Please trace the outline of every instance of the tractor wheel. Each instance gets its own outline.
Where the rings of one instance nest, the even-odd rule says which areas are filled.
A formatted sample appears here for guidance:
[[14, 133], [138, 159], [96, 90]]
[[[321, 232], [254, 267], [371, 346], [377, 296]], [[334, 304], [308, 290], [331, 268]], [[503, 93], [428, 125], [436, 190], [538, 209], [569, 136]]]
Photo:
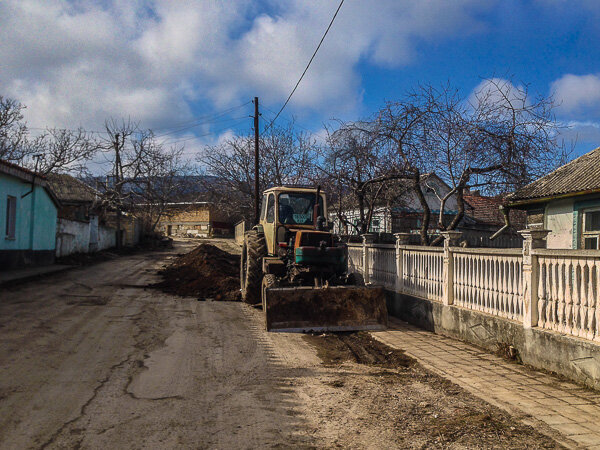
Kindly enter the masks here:
[[240, 269], [241, 291], [243, 301], [247, 303], [254, 304], [260, 302], [260, 295], [262, 276], [262, 258], [267, 255], [266, 242], [263, 234], [259, 234], [256, 230], [252, 230], [246, 233], [242, 250]]
[[261, 293], [262, 305], [263, 310], [266, 314], [266, 290], [270, 288], [278, 286], [277, 285], [277, 280], [275, 275], [271, 274], [265, 274], [262, 281]]
[[347, 275], [346, 281], [347, 285], [358, 286], [365, 286], [365, 283], [364, 278], [362, 274], [357, 272], [352, 272]]

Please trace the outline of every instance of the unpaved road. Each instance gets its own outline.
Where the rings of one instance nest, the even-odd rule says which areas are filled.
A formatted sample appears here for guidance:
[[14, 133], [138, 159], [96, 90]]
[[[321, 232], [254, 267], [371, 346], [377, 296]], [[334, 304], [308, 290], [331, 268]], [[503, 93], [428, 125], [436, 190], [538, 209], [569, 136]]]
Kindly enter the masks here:
[[155, 271], [176, 255], [192, 248], [193, 243], [178, 242], [175, 250], [127, 256], [10, 288], [0, 289], [0, 448], [354, 448], [493, 447], [534, 448], [555, 446], [554, 442], [441, 379], [428, 373], [414, 363], [391, 366], [371, 361], [354, 336], [304, 336], [296, 334], [276, 334], [263, 332], [260, 312], [238, 302], [200, 302], [193, 298], [175, 297], [144, 286], [158, 281]]

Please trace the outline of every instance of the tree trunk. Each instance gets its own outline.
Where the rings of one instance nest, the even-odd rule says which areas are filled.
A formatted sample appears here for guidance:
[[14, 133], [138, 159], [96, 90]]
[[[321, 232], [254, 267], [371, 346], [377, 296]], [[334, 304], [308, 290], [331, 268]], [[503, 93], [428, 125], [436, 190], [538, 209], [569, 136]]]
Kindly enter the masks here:
[[418, 169], [414, 169], [413, 182], [413, 188], [417, 196], [423, 210], [422, 215], [422, 222], [420, 230], [421, 244], [424, 245], [429, 245], [429, 237], [428, 233], [430, 218], [431, 213], [425, 197], [421, 188], [420, 179], [420, 172]]

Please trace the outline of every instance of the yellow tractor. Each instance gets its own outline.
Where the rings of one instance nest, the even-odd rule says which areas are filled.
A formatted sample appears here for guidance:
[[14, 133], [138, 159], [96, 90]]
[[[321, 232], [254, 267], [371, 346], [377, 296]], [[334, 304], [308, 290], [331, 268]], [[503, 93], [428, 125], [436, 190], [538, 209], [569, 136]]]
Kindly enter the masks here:
[[241, 285], [242, 299], [249, 304], [262, 304], [267, 330], [276, 331], [303, 332], [365, 330], [381, 330], [387, 327], [387, 312], [383, 287], [366, 286], [361, 273], [348, 273], [348, 248], [329, 230], [333, 227], [326, 221], [327, 213], [326, 197], [319, 188], [282, 186], [268, 189], [264, 193], [259, 222], [253, 229], [245, 234], [241, 259]]

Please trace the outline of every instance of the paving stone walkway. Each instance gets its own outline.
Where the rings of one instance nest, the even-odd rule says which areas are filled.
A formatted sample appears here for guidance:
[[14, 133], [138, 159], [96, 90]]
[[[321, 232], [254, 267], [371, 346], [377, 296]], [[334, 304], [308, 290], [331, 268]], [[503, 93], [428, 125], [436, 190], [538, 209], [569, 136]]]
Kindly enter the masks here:
[[419, 361], [426, 368], [454, 382], [478, 397], [507, 411], [534, 426], [539, 425], [568, 447], [600, 449], [600, 393], [583, 388], [577, 385], [505, 360], [466, 343], [429, 332], [392, 318], [388, 331], [372, 333], [374, 337], [388, 345], [402, 350]]

